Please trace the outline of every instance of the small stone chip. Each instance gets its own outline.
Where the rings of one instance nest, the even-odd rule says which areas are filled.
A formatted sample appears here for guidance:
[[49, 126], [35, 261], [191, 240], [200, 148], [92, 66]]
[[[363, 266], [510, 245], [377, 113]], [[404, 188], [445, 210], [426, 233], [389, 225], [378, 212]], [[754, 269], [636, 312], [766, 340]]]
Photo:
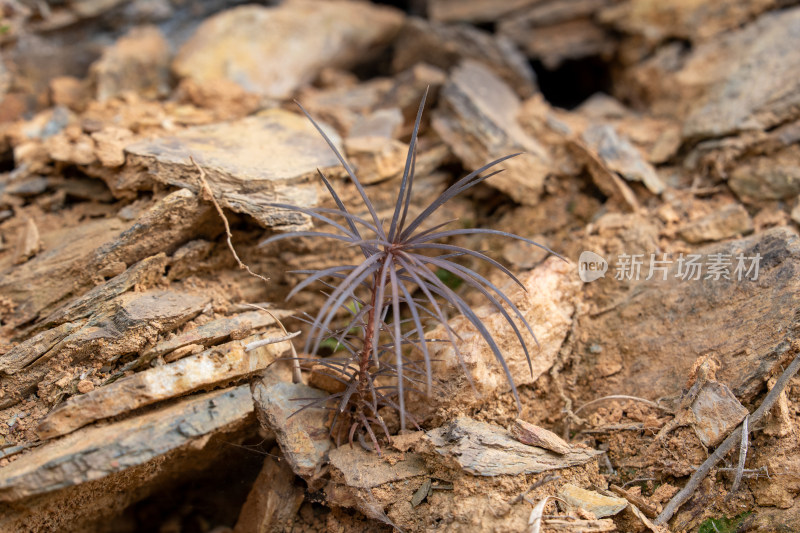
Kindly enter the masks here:
[[551, 431], [545, 429], [520, 419], [516, 419], [510, 430], [515, 439], [524, 444], [536, 446], [549, 450], [562, 455], [569, 453], [571, 449], [570, 445]]
[[87, 380], [80, 380], [77, 385], [77, 391], [83, 394], [90, 392], [94, 390], [94, 385], [91, 381]]
[[431, 487], [432, 483], [430, 478], [427, 478], [420, 487], [414, 494], [412, 497], [411, 502], [412, 507], [416, 507], [426, 500], [430, 493], [432, 489]]

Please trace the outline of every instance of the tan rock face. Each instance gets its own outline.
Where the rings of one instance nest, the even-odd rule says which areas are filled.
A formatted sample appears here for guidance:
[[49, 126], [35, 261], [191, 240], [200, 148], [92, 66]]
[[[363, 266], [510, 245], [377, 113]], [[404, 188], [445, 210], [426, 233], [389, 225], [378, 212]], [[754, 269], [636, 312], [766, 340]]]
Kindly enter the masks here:
[[120, 95], [127, 91], [133, 91], [148, 97], [153, 98], [167, 94], [169, 90], [169, 45], [159, 30], [153, 26], [137, 27], [118, 40], [115, 45], [107, 49], [99, 60], [92, 65], [91, 71], [96, 87], [98, 101], [103, 101]]
[[551, 171], [550, 158], [543, 146], [521, 128], [516, 119], [521, 103], [508, 85], [482, 64], [470, 60], [463, 63], [451, 73], [451, 79], [441, 90], [440, 98], [445, 105], [433, 115], [432, 124], [434, 129], [450, 147], [468, 169], [475, 170], [492, 160], [518, 152], [525, 152], [502, 163], [504, 171], [491, 179], [488, 183], [512, 197], [515, 201], [528, 205], [536, 205], [543, 190], [544, 180]]
[[753, 223], [749, 215], [743, 206], [737, 203], [725, 207], [689, 224], [680, 230], [681, 237], [692, 243], [699, 243], [707, 241], [714, 241], [750, 233], [753, 231]]
[[[530, 354], [532, 370], [513, 330], [502, 315], [488, 307], [479, 308], [477, 312], [494, 338], [504, 356], [516, 386], [530, 384], [551, 367], [570, 328], [575, 307], [574, 299], [581, 285], [575, 266], [556, 258], [550, 258], [541, 265], [520, 278], [527, 291], [520, 288], [507, 290], [507, 294], [523, 314], [535, 333], [538, 346], [530, 336], [523, 333]], [[464, 340], [458, 344], [466, 367], [479, 393], [490, 396], [511, 389], [506, 376], [490, 348], [476, 330], [462, 316], [451, 320], [452, 329]], [[436, 343], [431, 359], [441, 359], [435, 366], [435, 374], [446, 379], [459, 380], [464, 373], [452, 346]], [[465, 385], [448, 401], [468, 404], [477, 401], [471, 388]], [[431, 333], [431, 338], [441, 338], [445, 335], [438, 328]]]
[[624, 498], [620, 498], [604, 496], [596, 492], [583, 489], [568, 483], [563, 486], [559, 492], [559, 496], [570, 504], [590, 512], [599, 518], [615, 515], [627, 507], [628, 503]]
[[[301, 225], [307, 223], [307, 216], [266, 205], [274, 201], [307, 207], [315, 205], [318, 199], [317, 170], [337, 167], [338, 161], [323, 139], [306, 118], [296, 113], [274, 109], [241, 120], [187, 129], [175, 135], [134, 143], [126, 147], [128, 162], [125, 176], [110, 184], [111, 188], [136, 188], [149, 172], [151, 178], [168, 185], [187, 186], [197, 192], [202, 192], [203, 186], [191, 158], [204, 170], [208, 184], [220, 205], [233, 211], [252, 215], [262, 226]], [[329, 136], [338, 145], [338, 138], [332, 131]]]
[[346, 1], [323, 2], [293, 1], [274, 7], [251, 5], [231, 9], [208, 19], [199, 27], [192, 38], [182, 47], [173, 63], [173, 70], [179, 77], [189, 77], [201, 82], [226, 79], [236, 82], [248, 91], [276, 98], [287, 98], [296, 89], [309, 82], [326, 66], [347, 66], [364, 58], [365, 54], [378, 51], [393, 38], [403, 22], [403, 14], [393, 9]]

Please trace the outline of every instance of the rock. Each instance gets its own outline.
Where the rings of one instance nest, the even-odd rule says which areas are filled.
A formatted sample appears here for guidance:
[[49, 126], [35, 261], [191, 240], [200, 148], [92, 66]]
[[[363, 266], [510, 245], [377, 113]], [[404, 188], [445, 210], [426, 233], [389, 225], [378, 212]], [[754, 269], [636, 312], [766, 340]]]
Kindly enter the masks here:
[[173, 93], [178, 101], [191, 104], [200, 108], [210, 110], [216, 120], [231, 120], [241, 118], [254, 113], [264, 105], [264, 97], [247, 91], [233, 81], [225, 79], [203, 81], [199, 82], [190, 78], [184, 78]]
[[[684, 125], [683, 136], [692, 139], [724, 136], [747, 130], [764, 130], [798, 117], [800, 106], [800, 51], [794, 45], [800, 25], [800, 7], [766, 14], [752, 23], [704, 46], [698, 47], [678, 76], [687, 80], [696, 73], [701, 81], [709, 80], [708, 87], [692, 107]], [[711, 60], [717, 65], [703, 74]]]
[[[322, 120], [334, 126], [337, 131], [349, 133], [354, 126], [387, 102], [391, 105], [396, 105], [386, 96], [393, 86], [392, 80], [387, 78], [375, 78], [355, 85], [337, 86], [319, 89], [311, 87], [302, 91], [297, 99], [310, 114], [318, 121]], [[414, 105], [414, 117], [419, 104], [419, 97]]]
[[[343, 392], [346, 388], [346, 383], [349, 379], [348, 374], [337, 368], [333, 368], [320, 364], [314, 364], [311, 368], [308, 379], [309, 385], [320, 390], [333, 394]], [[352, 365], [347, 368], [349, 372], [357, 371], [357, 366]]]
[[383, 457], [365, 450], [358, 446], [350, 446], [346, 444], [332, 450], [329, 455], [332, 472], [332, 479], [336, 482], [343, 483], [350, 487], [368, 489], [418, 476], [428, 475], [428, 471], [421, 455], [409, 452], [403, 453], [385, 453]]
[[743, 206], [738, 203], [733, 203], [685, 226], [679, 232], [683, 239], [691, 243], [699, 243], [707, 241], [715, 241], [751, 233], [754, 228], [752, 220]]
[[193, 36], [182, 46], [173, 63], [173, 70], [179, 77], [189, 77], [199, 82], [227, 79], [235, 82], [248, 91], [279, 99], [288, 98], [297, 89], [313, 80], [323, 67], [333, 66], [346, 67], [361, 62], [378, 53], [391, 41], [403, 22], [403, 15], [398, 11], [387, 7], [340, 1], [326, 2], [294, 1], [271, 7], [252, 5], [236, 7], [213, 16], [200, 25]]
[[263, 428], [274, 433], [288, 463], [296, 474], [314, 484], [321, 474], [332, 444], [327, 426], [328, 420], [328, 411], [320, 408], [308, 408], [298, 411], [311, 401], [324, 398], [328, 394], [302, 384], [297, 384], [282, 382], [270, 383], [268, 379], [253, 382], [252, 392], [258, 418]]
[[[415, 64], [406, 70], [400, 72], [394, 76], [392, 85], [388, 90], [383, 98], [384, 101], [401, 109], [402, 115], [407, 128], [412, 127], [423, 94], [427, 89], [429, 102], [437, 101], [440, 88], [447, 80], [447, 74], [439, 68], [424, 62]], [[423, 124], [427, 116], [423, 115]], [[410, 129], [405, 132], [410, 136]]]
[[742, 27], [763, 12], [774, 8], [774, 4], [768, 0], [749, 0], [744, 2], [736, 0], [724, 0], [710, 4], [698, 3], [690, 0], [672, 2], [667, 5], [644, 0], [635, 0], [628, 5], [618, 4], [602, 13], [603, 22], [609, 23], [652, 44], [672, 38], [687, 40], [696, 43], [707, 41], [719, 34]]
[[794, 222], [798, 224], [800, 224], [800, 196], [798, 196], [797, 201], [796, 199], [795, 205], [791, 212], [791, 217]]
[[474, 61], [466, 61], [452, 72], [449, 82], [442, 88], [440, 96], [440, 108], [433, 113], [432, 124], [435, 130], [461, 160], [467, 169], [474, 170], [497, 158], [520, 152], [526, 152], [502, 163], [503, 172], [486, 182], [512, 197], [516, 202], [534, 206], [538, 201], [543, 189], [544, 180], [551, 171], [549, 156], [541, 145], [522, 130], [516, 120], [521, 102], [505, 83], [484, 66]]
[[731, 391], [725, 384], [714, 381], [709, 381], [703, 385], [691, 406], [695, 421], [692, 425], [698, 437], [705, 447], [715, 447], [725, 439], [731, 431], [739, 425], [748, 413]]
[[37, 225], [32, 218], [26, 218], [24, 224], [19, 231], [12, 261], [15, 265], [19, 265], [25, 263], [41, 249], [41, 244], [40, 237]]
[[463, 415], [445, 426], [426, 432], [437, 453], [453, 460], [470, 474], [481, 476], [518, 475], [522, 473], [531, 474], [583, 464], [604, 452], [589, 449], [573, 448], [566, 454], [560, 456], [541, 448], [523, 444], [514, 439], [508, 431], [495, 425], [476, 421]]
[[444, 22], [488, 22], [495, 21], [505, 15], [516, 11], [529, 5], [537, 3], [537, 0], [510, 0], [500, 3], [490, 0], [429, 0], [427, 4], [428, 15], [432, 20]]
[[800, 172], [795, 163], [800, 155], [800, 148], [796, 143], [777, 150], [770, 150], [763, 155], [738, 158], [728, 165], [728, 184], [738, 197], [747, 202], [757, 202], [763, 200], [786, 200], [800, 194]]
[[[306, 118], [286, 111], [275, 109], [233, 122], [190, 128], [173, 136], [138, 142], [128, 146], [126, 172], [116, 183], [109, 184], [112, 190], [142, 187], [143, 174], [166, 185], [188, 187], [199, 194], [202, 189], [198, 171], [190, 161], [190, 156], [204, 169], [209, 187], [222, 207], [253, 216], [262, 226], [300, 226], [308, 223], [308, 216], [267, 205], [273, 201], [308, 207], [315, 205], [318, 200], [317, 169], [324, 171], [338, 165], [338, 161], [323, 139]], [[331, 134], [336, 144], [339, 138]]]
[[352, 137], [345, 140], [344, 146], [347, 157], [354, 167], [360, 181], [364, 184], [378, 183], [394, 177], [400, 177], [404, 169], [409, 146], [396, 140], [379, 137]]
[[[518, 241], [506, 243], [503, 248], [502, 253], [504, 259], [519, 269], [530, 269], [536, 266], [546, 259], [549, 253], [541, 247]], [[538, 234], [531, 237], [532, 240], [548, 247], [547, 238], [543, 235]]]
[[636, 213], [640, 208], [639, 203], [634, 193], [626, 183], [621, 179], [617, 173], [610, 170], [595, 152], [588, 147], [584, 142], [577, 140], [567, 141], [566, 145], [569, 152], [586, 167], [594, 183], [602, 193], [608, 197], [610, 201], [627, 211]]
[[86, 394], [94, 390], [94, 385], [91, 381], [87, 380], [80, 380], [77, 385], [77, 391], [81, 394]]
[[616, 50], [616, 43], [611, 33], [591, 15], [612, 1], [606, 0], [581, 0], [565, 4], [553, 1], [547, 2], [539, 2], [501, 19], [498, 24], [498, 32], [525, 51], [528, 57], [540, 60], [547, 69], [556, 70], [564, 61], [579, 59], [590, 56], [611, 57]]
[[[160, 253], [137, 262], [114, 277], [90, 290], [81, 296], [69, 301], [55, 310], [34, 327], [33, 331], [83, 319], [88, 317], [105, 302], [110, 300], [119, 295], [132, 289], [137, 285], [144, 286], [151, 285], [163, 275], [168, 259], [164, 253]], [[124, 261], [109, 264], [118, 265], [125, 265]]]
[[403, 124], [404, 119], [401, 110], [395, 107], [389, 108], [379, 109], [367, 115], [358, 118], [349, 131], [349, 138], [373, 138], [394, 139], [398, 137], [398, 133]]
[[603, 518], [608, 516], [612, 516], [620, 512], [628, 506], [627, 500], [623, 498], [604, 496], [596, 492], [583, 489], [576, 486], [568, 482], [560, 488], [558, 495], [569, 504], [580, 508], [590, 512], [598, 518]]
[[519, 97], [525, 98], [531, 96], [536, 90], [535, 74], [525, 58], [507, 38], [499, 37], [467, 25], [447, 25], [418, 18], [410, 18], [406, 22], [397, 38], [392, 65], [394, 71], [399, 72], [414, 68], [419, 63], [425, 63], [447, 71], [465, 62], [478, 62], [515, 91]]
[[95, 144], [95, 155], [102, 166], [113, 168], [120, 167], [126, 162], [124, 150], [127, 145], [131, 144], [133, 137], [133, 133], [126, 128], [122, 128], [113, 126], [106, 126], [102, 130], [92, 133], [91, 137]]
[[587, 128], [583, 134], [583, 138], [587, 145], [595, 151], [607, 168], [622, 175], [626, 180], [642, 182], [653, 194], [660, 194], [665, 188], [655, 170], [628, 141], [618, 136], [613, 127], [606, 125], [598, 125]]
[[[13, 405], [33, 391], [51, 369], [60, 365], [71, 365], [88, 360], [105, 363], [114, 361], [126, 354], [136, 353], [156, 339], [159, 334], [170, 331], [198, 315], [209, 301], [208, 297], [197, 294], [152, 290], [147, 292], [122, 294], [95, 310], [90, 318], [77, 324], [72, 331], [46, 351], [39, 349], [22, 351], [19, 358], [4, 362], [2, 371], [9, 377], [0, 376], [0, 384], [5, 395], [0, 400], [0, 409]], [[69, 330], [69, 325], [58, 328], [58, 335]]]
[[73, 332], [82, 326], [82, 323], [66, 323], [58, 327], [38, 333], [17, 345], [3, 355], [0, 361], [0, 372], [10, 375], [14, 373], [40, 358], [54, 346]]
[[[72, 397], [57, 407], [38, 425], [36, 432], [43, 440], [66, 434], [95, 421], [107, 418], [167, 399], [181, 396], [199, 389], [210, 389], [220, 384], [244, 378], [264, 369], [289, 348], [288, 342], [271, 344], [244, 352], [244, 341], [233, 341], [174, 362], [135, 373], [89, 393]], [[266, 332], [265, 336], [279, 336], [280, 330], [274, 328]], [[248, 340], [259, 340], [262, 336], [256, 335]]]
[[41, 176], [12, 181], [3, 188], [3, 193], [24, 198], [34, 197], [44, 193], [47, 189], [49, 184], [49, 180]]
[[[499, 312], [487, 306], [478, 308], [476, 312], [494, 338], [504, 357], [517, 387], [534, 383], [539, 376], [550, 369], [571, 326], [574, 309], [574, 300], [581, 285], [574, 267], [556, 258], [550, 258], [537, 268], [520, 276], [520, 281], [527, 288], [527, 292], [515, 285], [507, 294], [520, 310], [532, 328], [538, 341], [538, 346], [526, 335], [533, 371], [529, 368], [527, 359], [512, 329]], [[454, 317], [450, 322], [452, 328], [463, 340], [459, 345], [464, 362], [480, 395], [491, 397], [511, 389], [506, 376], [491, 350], [474, 328], [462, 317]], [[453, 349], [449, 344], [438, 343], [433, 346], [431, 357], [434, 361], [434, 371], [436, 375], [450, 377], [442, 398], [436, 402], [426, 399], [424, 407], [434, 405], [440, 402], [460, 406], [473, 405], [481, 401], [464, 381], [462, 368]], [[436, 331], [430, 335], [435, 338], [443, 338], [443, 333], [439, 336]]]
[[563, 455], [569, 453], [572, 449], [570, 445], [554, 433], [550, 431], [520, 419], [516, 419], [510, 429], [511, 435], [521, 443], [533, 446], [537, 446]]
[[103, 426], [84, 429], [57, 441], [51, 442], [21, 457], [0, 471], [0, 501], [12, 501], [99, 479], [109, 475], [147, 462], [170, 451], [193, 443], [202, 448], [209, 435], [226, 430], [249, 416], [254, 408], [248, 385], [187, 398], [176, 404], [126, 420]]
[[[191, 238], [204, 234], [215, 235], [221, 230], [212, 206], [203, 203], [190, 191], [183, 189], [171, 193], [158, 201], [131, 225], [114, 218], [89, 221], [75, 227], [57, 228], [41, 236], [44, 244], [42, 251], [26, 264], [0, 271], [0, 292], [16, 305], [10, 317], [11, 324], [24, 324], [32, 321], [42, 314], [50, 314], [68, 298], [74, 298], [84, 294], [95, 286], [96, 274], [110, 264], [120, 262], [130, 265], [161, 252], [170, 253]], [[215, 221], [215, 228], [210, 230], [208, 222]]]
[[284, 462], [279, 462], [271, 457], [266, 457], [262, 468], [252, 487], [240, 512], [232, 533], [269, 533], [291, 529], [291, 524], [304, 498], [304, 490], [294, 484], [295, 477], [290, 467]]
[[88, 101], [90, 97], [90, 92], [86, 82], [70, 76], [60, 76], [50, 80], [50, 95], [53, 106], [62, 106], [76, 112], [81, 112], [85, 110]]
[[[779, 227], [739, 240], [710, 245], [692, 251], [702, 269], [698, 275], [689, 273], [686, 264], [678, 276], [679, 257], [671, 256], [665, 281], [659, 272], [649, 281], [630, 282], [628, 293], [601, 311], [580, 316], [577, 328], [580, 333], [575, 351], [584, 355], [580, 379], [586, 379], [591, 399], [619, 392], [652, 400], [678, 394], [684, 387], [684, 381], [698, 357], [713, 352], [722, 367], [716, 372], [717, 380], [726, 384], [740, 401], [747, 402], [762, 390], [764, 382], [772, 370], [784, 360], [786, 352], [796, 339], [798, 317], [794, 310], [800, 306], [800, 239], [791, 228]], [[616, 360], [620, 371], [611, 376], [599, 377], [596, 372]], [[707, 267], [715, 258], [721, 259], [719, 277]], [[728, 279], [724, 278], [726, 257], [730, 259]], [[637, 249], [626, 247], [624, 253], [639, 253]], [[740, 253], [743, 269], [737, 271]], [[682, 327], [675, 329], [674, 322], [679, 319]], [[758, 253], [758, 273], [754, 272]], [[726, 332], [722, 336], [708, 332]]]
[[170, 89], [169, 82], [169, 44], [156, 26], [141, 26], [133, 29], [116, 41], [114, 45], [106, 49], [98, 60], [92, 64], [90, 71], [96, 88], [96, 97], [100, 102], [123, 95], [127, 92], [134, 92], [146, 98], [157, 98], [167, 95]]
[[48, 155], [53, 161], [84, 166], [90, 165], [96, 161], [94, 153], [94, 145], [90, 136], [78, 130], [77, 126], [68, 126], [66, 130], [44, 139], [43, 145]]
[[212, 321], [175, 336], [159, 343], [153, 347], [146, 350], [142, 353], [143, 357], [150, 359], [166, 354], [182, 347], [194, 344], [198, 344], [208, 347], [216, 344], [229, 337], [233, 340], [232, 334], [243, 329], [250, 331], [258, 330], [275, 324], [275, 316], [279, 319], [292, 315], [289, 311], [274, 309], [267, 313], [259, 310], [246, 312]]

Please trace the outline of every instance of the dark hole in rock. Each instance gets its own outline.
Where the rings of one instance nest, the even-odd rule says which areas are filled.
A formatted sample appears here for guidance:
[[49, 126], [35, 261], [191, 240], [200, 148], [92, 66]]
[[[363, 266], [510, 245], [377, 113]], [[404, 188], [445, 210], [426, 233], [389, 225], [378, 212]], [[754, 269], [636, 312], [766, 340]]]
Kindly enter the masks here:
[[260, 438], [253, 437], [240, 445], [231, 442], [226, 453], [221, 453], [214, 463], [193, 475], [183, 475], [173, 484], [165, 484], [161, 490], [152, 494], [147, 498], [132, 505], [115, 519], [115, 531], [146, 531], [175, 530], [187, 533], [201, 533], [219, 526], [233, 527], [264, 461], [263, 445], [259, 445]]
[[609, 63], [596, 55], [584, 58], [565, 60], [560, 66], [552, 70], [547, 69], [540, 61], [532, 61], [531, 65], [536, 73], [540, 90], [550, 104], [567, 109], [573, 109], [577, 107], [595, 93], [600, 92], [612, 94], [612, 83]]

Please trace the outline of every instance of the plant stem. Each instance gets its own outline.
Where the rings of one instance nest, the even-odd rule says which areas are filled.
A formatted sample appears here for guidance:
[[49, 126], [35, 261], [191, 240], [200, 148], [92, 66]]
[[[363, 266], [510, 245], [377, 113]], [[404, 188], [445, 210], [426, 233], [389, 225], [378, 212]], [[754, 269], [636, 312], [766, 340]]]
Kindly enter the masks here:
[[357, 393], [359, 401], [356, 403], [361, 406], [361, 401], [365, 400], [369, 392], [368, 381], [370, 379], [368, 369], [371, 355], [374, 348], [373, 344], [374, 338], [374, 322], [376, 310], [376, 306], [378, 277], [376, 273], [373, 279], [373, 284], [371, 288], [371, 301], [364, 331], [364, 343], [361, 351], [359, 355], [359, 383]]

